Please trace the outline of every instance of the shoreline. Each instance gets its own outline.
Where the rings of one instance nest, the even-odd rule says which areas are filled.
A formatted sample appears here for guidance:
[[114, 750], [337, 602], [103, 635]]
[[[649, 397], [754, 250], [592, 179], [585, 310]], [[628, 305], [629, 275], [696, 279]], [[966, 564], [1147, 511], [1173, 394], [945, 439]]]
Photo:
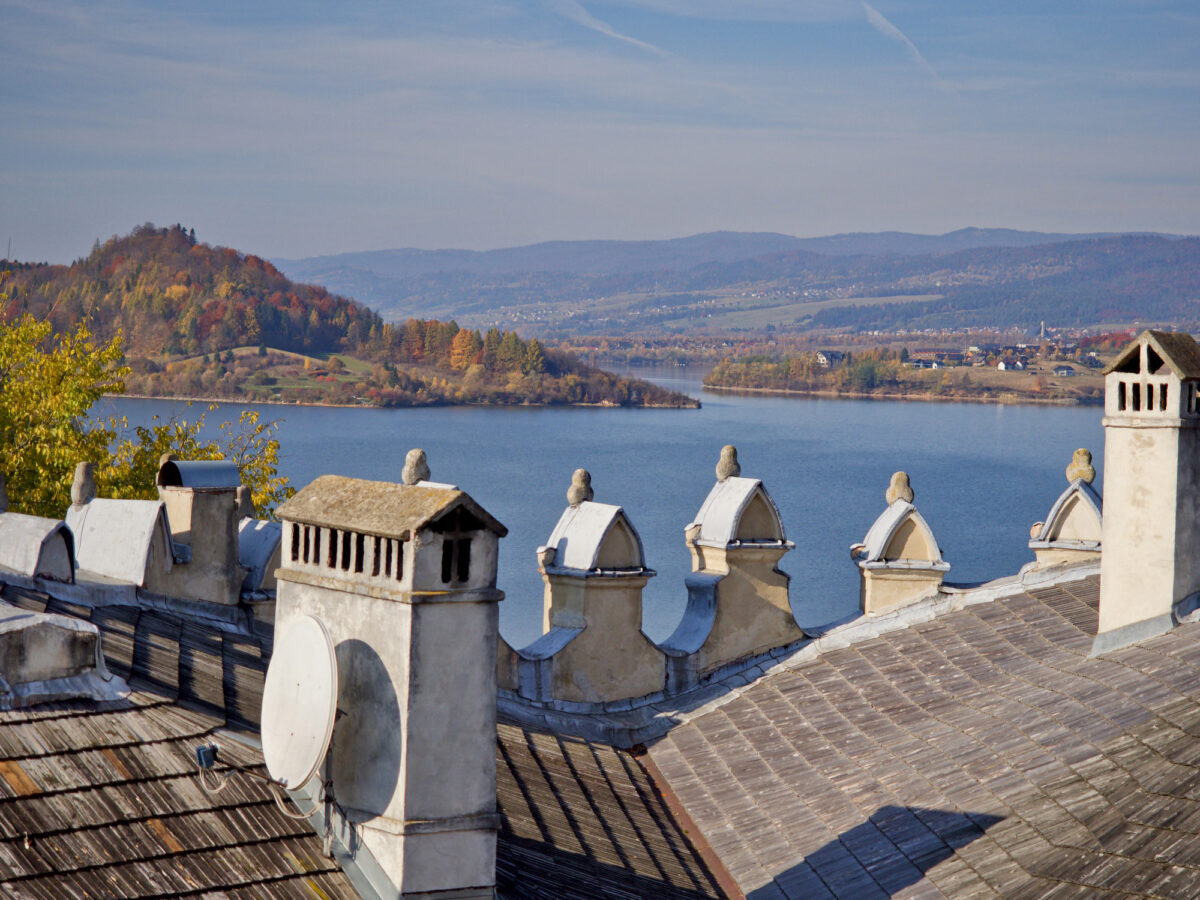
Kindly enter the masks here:
[[758, 394], [781, 396], [890, 401], [989, 403], [1005, 405], [1100, 406], [1103, 401], [1092, 403], [1070, 398], [1045, 398], [1027, 397], [1014, 393], [991, 396], [947, 396], [929, 392], [891, 393], [875, 393], [827, 390], [739, 387], [703, 383], [703, 389], [716, 392]]
[[121, 398], [220, 404], [234, 404], [291, 407], [313, 407], [384, 410], [469, 407], [502, 409], [507, 408], [521, 409], [538, 408], [544, 409], [561, 408], [608, 409], [626, 408], [631, 409], [694, 410], [702, 408], [701, 400], [694, 400], [695, 406], [647, 404], [625, 407], [612, 402], [555, 404], [545, 403], [511, 403], [499, 404], [477, 403], [434, 403], [388, 406], [374, 404], [271, 400], [267, 399], [205, 396], [160, 395], [126, 392], [122, 393], [108, 393], [101, 395], [108, 400]]

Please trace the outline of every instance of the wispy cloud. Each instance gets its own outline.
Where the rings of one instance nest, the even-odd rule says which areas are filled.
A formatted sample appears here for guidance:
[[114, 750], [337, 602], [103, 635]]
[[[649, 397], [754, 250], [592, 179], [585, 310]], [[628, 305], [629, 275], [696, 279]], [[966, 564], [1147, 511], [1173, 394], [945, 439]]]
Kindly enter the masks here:
[[581, 26], [606, 36], [632, 45], [665, 59], [671, 57], [667, 52], [656, 46], [620, 32], [608, 24], [594, 17], [576, 0], [546, 0], [547, 7], [560, 16]]
[[932, 77], [940, 80], [936, 72], [911, 40], [897, 27], [873, 6], [863, 0], [861, 0], [861, 4], [867, 16], [868, 22], [883, 35], [899, 42], [905, 47], [915, 62]]

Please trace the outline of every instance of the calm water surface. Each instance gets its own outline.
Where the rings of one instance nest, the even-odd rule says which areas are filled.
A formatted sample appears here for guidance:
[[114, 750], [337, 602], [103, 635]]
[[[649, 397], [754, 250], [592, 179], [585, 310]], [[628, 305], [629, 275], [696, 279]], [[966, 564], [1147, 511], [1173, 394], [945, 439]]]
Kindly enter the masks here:
[[[596, 501], [622, 505], [642, 535], [649, 565], [659, 572], [645, 591], [644, 630], [658, 640], [672, 632], [687, 600], [682, 580], [690, 566], [682, 534], [713, 483], [720, 446], [736, 443], [744, 476], [762, 478], [777, 504], [794, 548], [780, 564], [792, 577], [791, 600], [799, 623], [822, 623], [852, 611], [857, 605], [857, 574], [847, 552], [885, 507], [883, 496], [893, 470], [909, 471], [918, 503], [950, 563], [949, 581], [978, 581], [1013, 573], [1033, 556], [1026, 545], [1030, 523], [1042, 519], [1065, 484], [1064, 470], [1075, 447], [1090, 447], [1099, 470], [1103, 444], [1100, 408], [750, 397], [705, 392], [696, 377], [672, 372], [654, 380], [702, 398], [701, 410], [454, 408], [390, 410], [266, 406], [263, 415], [281, 419], [281, 469], [298, 487], [325, 473], [399, 482], [406, 451], [418, 445], [427, 451], [434, 480], [456, 483], [510, 528], [501, 544], [500, 585], [507, 595], [501, 606], [501, 632], [515, 646], [524, 646], [540, 634], [542, 588], [534, 551], [548, 536], [563, 508], [572, 470], [580, 466], [591, 470]], [[184, 407], [169, 401], [120, 399], [107, 402], [136, 424]], [[237, 405], [228, 405], [208, 419], [236, 418]]]

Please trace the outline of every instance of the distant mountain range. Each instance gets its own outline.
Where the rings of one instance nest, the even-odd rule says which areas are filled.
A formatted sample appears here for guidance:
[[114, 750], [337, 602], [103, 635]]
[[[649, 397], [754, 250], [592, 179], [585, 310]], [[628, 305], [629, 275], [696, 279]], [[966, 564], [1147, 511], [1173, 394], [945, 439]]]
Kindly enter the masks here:
[[1200, 320], [1200, 239], [1158, 234], [1069, 234], [969, 228], [938, 236], [883, 231], [803, 239], [775, 233], [717, 232], [661, 241], [564, 241], [487, 251], [398, 249], [272, 261], [292, 278], [318, 284], [376, 307], [386, 320], [422, 317], [454, 318], [473, 327], [497, 325], [543, 334], [759, 330], [763, 329], [952, 327], [1111, 323], [1137, 320]]
[[402, 249], [355, 252], [271, 261], [297, 280], [312, 281], [324, 273], [347, 270], [400, 278], [439, 272], [467, 272], [484, 275], [542, 272], [599, 275], [649, 271], [678, 271], [709, 263], [728, 263], [780, 253], [803, 251], [833, 256], [938, 254], [980, 247], [1021, 247], [1111, 236], [1115, 233], [1072, 234], [1033, 232], [1008, 229], [965, 228], [942, 235], [925, 235], [901, 232], [851, 233], [802, 239], [779, 233], [710, 232], [677, 239], [634, 241], [606, 240], [556, 241], [487, 251]]

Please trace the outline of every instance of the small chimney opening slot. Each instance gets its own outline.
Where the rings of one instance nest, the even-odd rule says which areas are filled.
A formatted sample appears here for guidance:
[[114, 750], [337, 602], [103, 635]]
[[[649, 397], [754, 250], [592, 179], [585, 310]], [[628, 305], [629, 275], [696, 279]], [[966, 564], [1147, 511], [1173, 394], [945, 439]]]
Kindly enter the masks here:
[[1168, 385], [1165, 383], [1161, 383], [1159, 389], [1159, 410], [1165, 412], [1168, 408]]
[[300, 528], [298, 524], [293, 523], [291, 527], [290, 556], [292, 562], [298, 562], [300, 555]]
[[1141, 397], [1140, 384], [1135, 383], [1131, 385], [1132, 393], [1132, 411], [1137, 412], [1141, 411]]
[[374, 536], [373, 543], [372, 576], [377, 578], [380, 574], [381, 568], [381, 561], [382, 539], [378, 536]]
[[461, 538], [455, 541], [456, 565], [456, 577], [459, 582], [465, 582], [469, 580], [470, 576], [470, 562], [471, 542], [470, 538]]
[[313, 550], [311, 558], [312, 565], [319, 565], [321, 556], [321, 531], [323, 530], [318, 527], [313, 527]]
[[337, 551], [339, 540], [339, 531], [336, 529], [329, 529], [329, 539], [327, 561], [328, 568], [336, 568], [337, 564]]
[[1119, 381], [1117, 387], [1118, 387], [1117, 396], [1117, 407], [1118, 411], [1124, 411], [1127, 407], [1127, 387], [1125, 381]]
[[396, 580], [402, 580], [404, 576], [404, 541], [400, 541], [396, 543]]
[[351, 566], [352, 533], [348, 531], [341, 531], [341, 537], [340, 560], [340, 568], [344, 571], [349, 571]]

